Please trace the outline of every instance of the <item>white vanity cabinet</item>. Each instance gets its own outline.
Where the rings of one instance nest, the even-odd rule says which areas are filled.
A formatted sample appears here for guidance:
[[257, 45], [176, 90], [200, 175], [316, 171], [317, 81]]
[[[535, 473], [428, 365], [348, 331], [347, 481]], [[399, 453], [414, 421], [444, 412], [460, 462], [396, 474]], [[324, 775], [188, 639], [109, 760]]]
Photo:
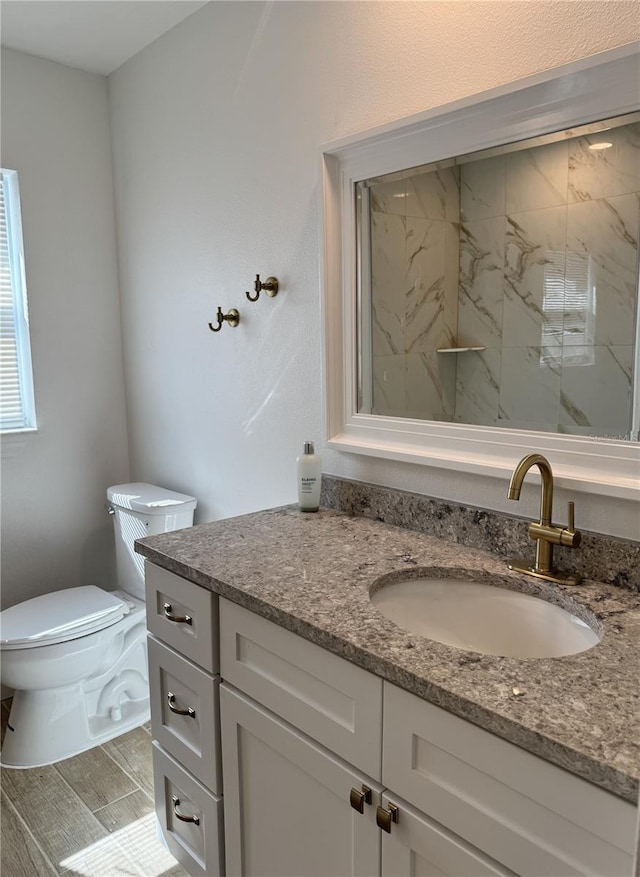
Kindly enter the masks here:
[[[147, 575], [150, 628], [150, 667], [157, 815], [170, 848], [191, 875], [225, 874], [229, 877], [447, 877], [631, 877], [637, 808], [613, 795], [405, 691], [264, 618], [149, 564]], [[189, 615], [189, 600], [206, 595], [194, 630], [177, 632], [180, 622], [166, 620], [166, 602], [171, 605], [170, 614]], [[183, 710], [192, 704], [202, 724], [187, 715], [175, 715], [171, 705]], [[210, 624], [212, 636], [204, 651], [196, 642]], [[203, 820], [204, 832], [183, 817]], [[224, 833], [222, 827], [222, 780], [224, 785]], [[168, 623], [172, 641], [162, 634]]]
[[219, 696], [218, 597], [211, 592], [148, 562], [145, 569], [150, 694], [153, 749], [155, 809], [162, 835], [171, 853], [193, 877], [219, 877], [224, 874], [224, 858], [223, 815], [219, 728]]
[[[226, 600], [221, 600], [221, 706], [223, 766], [225, 789], [227, 872], [230, 877], [366, 874], [393, 877], [415, 875], [557, 877], [627, 877], [631, 876], [636, 808], [601, 789], [361, 669], [294, 634]], [[372, 804], [362, 803], [362, 814], [350, 808], [351, 788], [357, 805], [363, 785], [371, 789]], [[365, 837], [372, 844], [369, 851], [363, 847]], [[381, 808], [375, 804], [382, 790]]]

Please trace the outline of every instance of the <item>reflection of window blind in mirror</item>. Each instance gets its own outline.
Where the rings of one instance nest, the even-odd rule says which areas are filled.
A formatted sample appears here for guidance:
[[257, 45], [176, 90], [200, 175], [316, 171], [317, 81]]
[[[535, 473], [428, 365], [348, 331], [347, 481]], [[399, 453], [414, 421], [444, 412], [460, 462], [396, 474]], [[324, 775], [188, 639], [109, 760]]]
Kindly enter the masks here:
[[595, 364], [596, 289], [595, 287], [592, 256], [568, 252], [566, 260], [565, 289], [565, 304], [562, 359], [563, 365], [580, 366]]
[[543, 313], [540, 363], [546, 365], [557, 359], [558, 347], [562, 345], [562, 364], [570, 366], [595, 365], [595, 351], [596, 297], [593, 276], [593, 261], [590, 255], [560, 251], [546, 251], [545, 256], [543, 301]]

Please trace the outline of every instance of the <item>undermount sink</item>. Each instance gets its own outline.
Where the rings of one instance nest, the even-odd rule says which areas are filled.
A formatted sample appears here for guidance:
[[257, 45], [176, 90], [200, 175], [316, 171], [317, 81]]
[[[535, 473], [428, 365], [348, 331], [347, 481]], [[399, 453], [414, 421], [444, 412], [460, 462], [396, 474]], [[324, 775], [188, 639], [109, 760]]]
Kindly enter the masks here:
[[378, 611], [404, 629], [444, 644], [488, 655], [523, 658], [560, 657], [585, 651], [600, 643], [600, 637], [585, 621], [561, 607], [526, 593], [480, 582], [456, 578], [423, 577], [391, 582], [373, 591], [370, 599]]

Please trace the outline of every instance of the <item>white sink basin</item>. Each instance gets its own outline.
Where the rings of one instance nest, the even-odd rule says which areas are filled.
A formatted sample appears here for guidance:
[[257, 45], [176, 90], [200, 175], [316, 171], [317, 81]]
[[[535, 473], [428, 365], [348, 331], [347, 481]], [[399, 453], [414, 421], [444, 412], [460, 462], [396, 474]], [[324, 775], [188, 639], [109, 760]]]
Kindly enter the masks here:
[[490, 655], [525, 658], [540, 657], [560, 657], [588, 650], [600, 642], [600, 636], [581, 619], [562, 608], [537, 597], [512, 590], [462, 579], [425, 577], [390, 583], [371, 594], [371, 601], [382, 614], [406, 630], [450, 646]]

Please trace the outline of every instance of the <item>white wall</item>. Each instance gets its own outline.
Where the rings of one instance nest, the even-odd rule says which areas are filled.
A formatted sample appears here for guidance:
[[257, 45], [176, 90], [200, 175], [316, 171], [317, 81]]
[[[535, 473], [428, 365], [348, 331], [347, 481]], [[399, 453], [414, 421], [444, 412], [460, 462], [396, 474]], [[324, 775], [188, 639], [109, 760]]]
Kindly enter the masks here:
[[57, 588], [95, 582], [109, 585], [112, 550], [111, 524], [103, 508], [106, 486], [129, 479], [115, 240], [115, 232], [106, 79], [21, 53], [2, 49], [2, 166], [19, 171], [38, 433], [2, 437], [2, 602], [5, 606]]
[[[320, 144], [638, 39], [640, 31], [636, 2], [541, 2], [534, 0], [455, 2], [340, 2], [210, 3], [109, 77], [132, 474], [195, 494], [200, 500], [197, 521], [229, 516], [295, 500], [294, 460], [306, 438], [318, 441], [327, 472], [529, 516], [538, 510], [532, 487], [517, 507], [507, 501], [504, 482], [322, 450], [318, 171]], [[577, 526], [637, 538], [637, 516], [622, 502], [578, 497]], [[277, 275], [282, 285], [278, 297], [249, 304], [243, 295], [256, 273]], [[218, 306], [241, 310], [241, 326], [212, 334], [207, 328]]]

